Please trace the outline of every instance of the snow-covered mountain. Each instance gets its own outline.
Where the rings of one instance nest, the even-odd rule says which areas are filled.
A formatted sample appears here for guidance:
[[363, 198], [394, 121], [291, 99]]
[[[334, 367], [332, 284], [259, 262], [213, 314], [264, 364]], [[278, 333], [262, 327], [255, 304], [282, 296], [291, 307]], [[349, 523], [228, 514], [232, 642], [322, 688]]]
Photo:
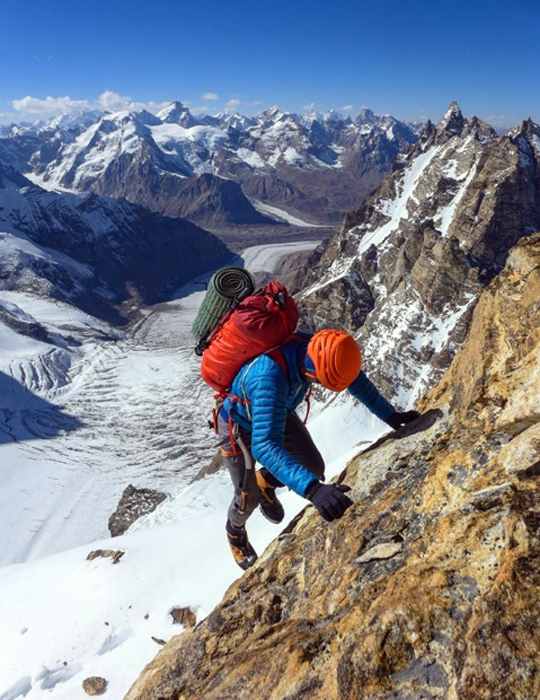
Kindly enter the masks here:
[[[167, 348], [176, 348], [177, 337], [189, 334], [189, 327], [161, 327], [148, 307], [197, 275], [225, 263], [232, 256], [218, 238], [189, 222], [167, 218], [124, 201], [96, 196], [47, 192], [29, 182], [7, 163], [0, 166], [0, 446], [1, 451], [3, 531], [10, 533], [0, 555], [1, 564], [21, 562], [106, 533], [107, 521], [129, 479], [139, 484], [150, 473], [168, 474], [169, 463], [183, 453], [184, 480], [191, 471], [199, 471], [198, 459], [178, 436], [177, 411], [185, 372], [196, 374], [194, 366]], [[98, 499], [109, 512], [106, 518], [96, 514]], [[191, 413], [182, 414], [187, 421], [204, 409], [196, 405]], [[155, 353], [156, 335], [162, 352]], [[190, 393], [194, 401], [201, 388]], [[140, 383], [141, 391], [130, 391]], [[128, 465], [130, 477], [121, 467]], [[147, 319], [143, 330], [137, 325]]]
[[503, 267], [509, 248], [525, 235], [540, 229], [540, 127], [529, 120], [508, 135], [498, 136], [492, 128], [475, 118], [465, 120], [457, 104], [453, 102], [438, 127], [427, 123], [418, 143], [398, 158], [393, 171], [361, 208], [347, 215], [342, 229], [310, 258], [296, 286], [302, 291], [304, 317], [312, 327], [343, 325], [357, 336], [364, 353], [365, 366], [385, 392], [404, 407], [420, 396], [445, 369], [468, 329], [471, 313], [481, 288]]
[[[90, 191], [109, 196], [122, 197], [169, 216], [180, 216], [204, 225], [274, 223], [276, 219], [264, 206], [282, 210], [281, 220], [289, 215], [313, 224], [330, 224], [338, 222], [345, 211], [359, 205], [386, 175], [399, 151], [417, 140], [415, 130], [390, 116], [380, 117], [365, 109], [356, 119], [343, 118], [336, 114], [299, 116], [271, 108], [253, 119], [233, 114], [196, 118], [181, 102], [175, 102], [156, 115], [143, 111], [96, 115], [87, 112], [77, 120], [59, 119], [24, 129], [13, 128], [0, 139], [0, 143], [10, 141], [13, 152], [19, 150], [18, 160], [26, 163], [25, 174], [48, 188], [81, 192]], [[27, 151], [30, 138], [35, 145], [31, 154]]]

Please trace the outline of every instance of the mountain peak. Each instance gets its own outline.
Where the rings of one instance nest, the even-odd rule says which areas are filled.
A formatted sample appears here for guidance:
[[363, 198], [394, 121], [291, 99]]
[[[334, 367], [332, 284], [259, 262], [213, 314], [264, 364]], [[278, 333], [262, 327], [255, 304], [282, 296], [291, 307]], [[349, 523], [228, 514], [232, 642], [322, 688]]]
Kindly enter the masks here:
[[95, 110], [85, 110], [67, 114], [62, 114], [52, 117], [39, 127], [39, 130], [47, 131], [53, 131], [57, 129], [65, 129], [78, 128], [83, 129], [87, 128], [100, 119], [102, 112]]
[[360, 112], [358, 116], [356, 117], [355, 122], [359, 124], [372, 125], [376, 124], [379, 118], [371, 109], [363, 107]]
[[439, 131], [443, 131], [449, 134], [460, 134], [463, 128], [465, 121], [458, 104], [456, 101], [452, 101], [439, 125]]
[[343, 117], [341, 113], [333, 109], [331, 109], [326, 112], [324, 112], [321, 116], [322, 121], [327, 122], [333, 122], [342, 121]]
[[256, 124], [256, 120], [254, 118], [243, 115], [240, 113], [221, 113], [218, 120], [227, 126], [235, 129], [240, 130], [246, 129]]
[[161, 120], [155, 115], [144, 109], [137, 112], [132, 113], [134, 119], [147, 126], [155, 126], [160, 124]]
[[185, 106], [181, 101], [173, 101], [156, 115], [163, 123], [175, 123], [185, 128], [189, 128], [199, 124], [198, 120], [192, 115], [187, 106]]
[[278, 107], [274, 106], [263, 111], [260, 116], [265, 120], [271, 120], [275, 122], [283, 120], [290, 117], [291, 115], [285, 112]]
[[531, 136], [531, 135], [540, 136], [540, 126], [536, 123], [530, 118], [524, 120], [522, 124], [519, 128], [521, 133]]

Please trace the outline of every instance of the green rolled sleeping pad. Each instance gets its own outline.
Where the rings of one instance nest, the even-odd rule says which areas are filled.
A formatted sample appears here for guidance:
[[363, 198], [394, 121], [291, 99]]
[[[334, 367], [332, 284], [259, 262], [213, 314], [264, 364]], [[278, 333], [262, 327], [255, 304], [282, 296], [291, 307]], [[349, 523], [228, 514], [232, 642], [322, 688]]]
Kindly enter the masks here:
[[243, 268], [237, 267], [226, 267], [217, 271], [210, 280], [204, 297], [192, 326], [192, 332], [198, 344], [197, 348], [200, 349], [205, 340], [216, 326], [223, 315], [234, 303], [253, 293], [256, 285], [251, 274]]

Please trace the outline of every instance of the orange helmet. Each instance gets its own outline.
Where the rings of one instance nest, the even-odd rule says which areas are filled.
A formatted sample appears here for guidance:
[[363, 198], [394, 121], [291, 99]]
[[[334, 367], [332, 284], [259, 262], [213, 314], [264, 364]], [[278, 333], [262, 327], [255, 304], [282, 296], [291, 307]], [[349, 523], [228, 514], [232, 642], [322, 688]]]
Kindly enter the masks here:
[[[307, 363], [306, 376], [315, 379], [328, 389], [338, 392], [347, 388], [357, 377], [361, 368], [361, 353], [354, 339], [348, 334], [341, 331], [328, 329], [316, 333], [309, 342], [307, 352], [308, 358], [312, 361]], [[313, 367], [311, 371], [309, 364]]]

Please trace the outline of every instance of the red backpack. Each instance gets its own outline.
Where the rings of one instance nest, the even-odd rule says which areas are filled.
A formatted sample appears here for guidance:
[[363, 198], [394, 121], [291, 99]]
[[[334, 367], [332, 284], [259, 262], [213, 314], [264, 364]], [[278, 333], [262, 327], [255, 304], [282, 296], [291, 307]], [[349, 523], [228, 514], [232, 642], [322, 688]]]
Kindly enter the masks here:
[[291, 339], [296, 329], [299, 315], [296, 303], [282, 284], [276, 281], [271, 281], [253, 295], [242, 300], [234, 310], [227, 312], [207, 341], [202, 357], [201, 374], [204, 381], [223, 396], [227, 394], [237, 373], [248, 360], [264, 353], [271, 354], [286, 372], [285, 365], [281, 352], [274, 355], [272, 351]]

